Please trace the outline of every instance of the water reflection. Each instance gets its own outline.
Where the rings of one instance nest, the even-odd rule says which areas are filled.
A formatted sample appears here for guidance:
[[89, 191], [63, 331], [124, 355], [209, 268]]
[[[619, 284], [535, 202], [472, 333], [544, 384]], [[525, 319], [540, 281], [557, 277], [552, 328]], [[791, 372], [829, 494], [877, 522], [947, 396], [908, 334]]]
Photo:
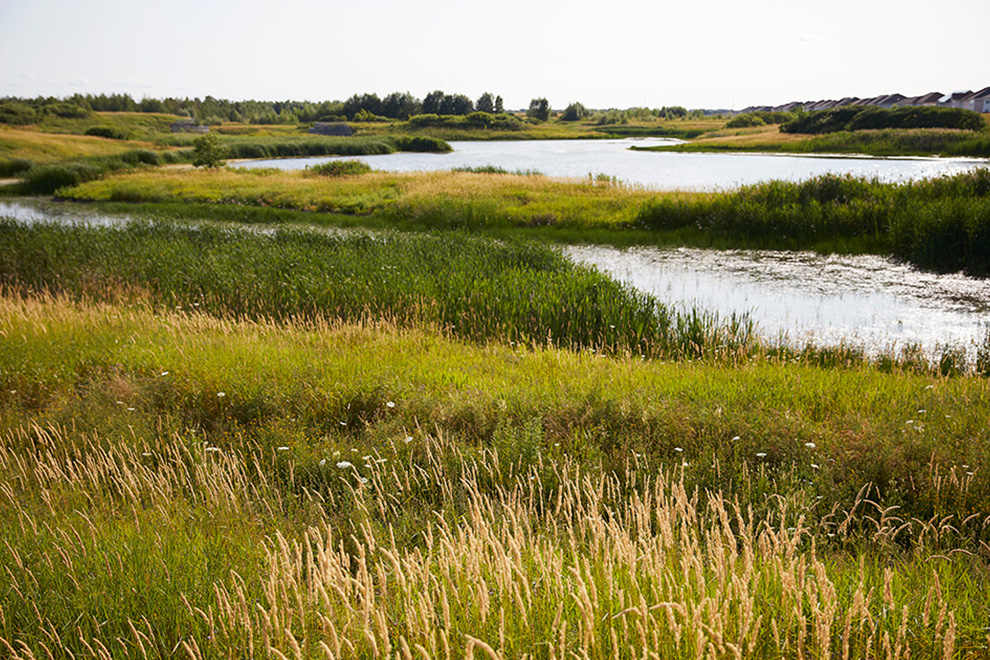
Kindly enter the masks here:
[[732, 251], [644, 248], [619, 249], [596, 246], [573, 246], [564, 251], [576, 261], [594, 266], [618, 279], [682, 307], [694, 306], [724, 314], [749, 312], [767, 337], [784, 336], [795, 344], [809, 340], [830, 346], [841, 342], [863, 347], [872, 352], [918, 345], [932, 355], [948, 344], [973, 350], [985, 334], [990, 313], [990, 282], [955, 274], [931, 274], [881, 256], [820, 255], [808, 252]]

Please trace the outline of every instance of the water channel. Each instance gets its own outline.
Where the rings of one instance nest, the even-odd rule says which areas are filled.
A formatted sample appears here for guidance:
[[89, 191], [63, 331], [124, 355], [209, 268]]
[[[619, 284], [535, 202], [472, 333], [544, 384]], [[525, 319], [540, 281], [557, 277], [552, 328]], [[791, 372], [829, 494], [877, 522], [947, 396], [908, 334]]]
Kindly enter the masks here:
[[510, 171], [535, 171], [552, 177], [585, 178], [601, 174], [629, 184], [659, 189], [702, 190], [725, 189], [772, 179], [802, 180], [826, 173], [849, 174], [891, 181], [926, 178], [963, 171], [988, 164], [988, 160], [968, 158], [876, 158], [845, 156], [807, 156], [735, 153], [688, 153], [632, 151], [630, 147], [675, 144], [680, 141], [668, 138], [452, 142], [453, 152], [444, 154], [404, 153], [342, 158], [324, 157], [260, 160], [237, 163], [240, 168], [272, 167], [282, 169], [297, 169], [332, 160], [358, 159], [378, 170], [391, 171], [428, 171], [495, 166]]

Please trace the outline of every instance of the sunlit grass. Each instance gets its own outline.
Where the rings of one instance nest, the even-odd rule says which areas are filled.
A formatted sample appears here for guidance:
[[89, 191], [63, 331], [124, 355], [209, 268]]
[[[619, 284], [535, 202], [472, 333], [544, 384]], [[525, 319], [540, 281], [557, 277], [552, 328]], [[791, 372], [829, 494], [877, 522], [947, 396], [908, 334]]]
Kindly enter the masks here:
[[461, 343], [427, 327], [402, 329], [388, 323], [223, 320], [192, 309], [165, 311], [144, 305], [140, 292], [120, 291], [119, 303], [91, 304], [44, 296], [0, 296], [0, 517], [6, 590], [0, 591], [0, 643], [11, 658], [46, 657], [45, 648], [77, 654], [112, 648], [116, 657], [278, 657], [404, 657], [403, 647], [431, 657], [524, 657], [640, 657], [649, 650], [667, 657], [856, 658], [873, 656], [958, 658], [986, 652], [985, 514], [988, 389], [985, 380], [881, 373], [869, 368], [832, 370], [762, 360], [730, 368], [697, 362], [668, 364], [549, 349]]

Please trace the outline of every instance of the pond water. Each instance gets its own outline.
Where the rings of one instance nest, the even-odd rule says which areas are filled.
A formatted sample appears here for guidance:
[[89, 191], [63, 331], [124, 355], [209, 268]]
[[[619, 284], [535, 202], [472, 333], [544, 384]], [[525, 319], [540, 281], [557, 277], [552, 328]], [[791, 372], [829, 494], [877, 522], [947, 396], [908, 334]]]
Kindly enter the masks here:
[[[446, 154], [402, 153], [374, 156], [350, 157], [367, 163], [377, 170], [394, 171], [429, 171], [492, 165], [510, 171], [536, 171], [552, 177], [585, 178], [599, 174], [613, 177], [625, 183], [660, 189], [704, 190], [725, 189], [772, 179], [803, 180], [827, 173], [851, 174], [893, 181], [931, 177], [963, 171], [988, 164], [988, 160], [963, 158], [891, 158], [885, 159], [843, 156], [801, 156], [760, 154], [644, 152], [630, 150], [630, 146], [653, 146], [681, 142], [670, 138], [633, 138], [629, 139], [451, 142], [454, 152]], [[302, 169], [308, 166], [342, 158], [316, 157], [238, 162], [238, 167], [271, 167], [283, 169]]]
[[761, 335], [773, 339], [783, 337], [799, 346], [809, 340], [820, 345], [846, 344], [863, 348], [872, 353], [918, 346], [929, 355], [937, 355], [945, 345], [965, 349], [972, 357], [990, 326], [990, 281], [954, 274], [931, 274], [881, 256], [822, 255], [802, 252], [641, 248], [618, 249], [599, 246], [571, 246], [564, 251], [576, 262], [592, 265], [615, 278], [683, 308], [695, 307], [724, 315], [746, 312], [757, 322]]
[[[990, 281], [953, 274], [930, 274], [887, 258], [875, 256], [820, 255], [816, 253], [643, 247], [622, 249], [600, 246], [568, 246], [563, 252], [576, 262], [589, 265], [679, 308], [696, 308], [724, 315], [747, 313], [757, 322], [760, 334], [772, 340], [784, 336], [795, 345], [810, 340], [820, 345], [858, 345], [873, 353], [916, 345], [932, 356], [948, 345], [966, 350], [972, 359], [990, 324]], [[9, 217], [25, 223], [52, 222], [110, 225], [128, 222], [128, 216], [101, 214], [84, 205], [27, 200], [0, 202], [0, 218]], [[243, 227], [264, 232], [264, 227]]]

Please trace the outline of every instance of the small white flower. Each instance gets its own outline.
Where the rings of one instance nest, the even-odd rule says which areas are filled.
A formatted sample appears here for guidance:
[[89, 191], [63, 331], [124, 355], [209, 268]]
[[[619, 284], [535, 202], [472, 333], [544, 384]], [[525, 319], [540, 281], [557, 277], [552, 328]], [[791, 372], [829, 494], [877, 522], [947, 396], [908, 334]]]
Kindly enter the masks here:
[[820, 469], [820, 466], [817, 464], [812, 463], [811, 466], [814, 469]]
[[385, 405], [389, 408], [394, 408], [396, 404], [392, 401], [388, 401]]
[[739, 441], [741, 439], [740, 436], [734, 436], [732, 439], [732, 441]]
[[553, 444], [554, 447], [560, 447], [560, 443], [558, 442]]
[[142, 456], [147, 457], [151, 457], [152, 455], [152, 453], [148, 452], [144, 452], [143, 451]]
[[365, 477], [360, 477], [359, 480], [362, 484], [367, 484], [369, 480]]
[[676, 452], [682, 452], [684, 451], [683, 448], [679, 447], [675, 447], [674, 450]]
[[689, 463], [685, 461], [685, 462], [682, 463], [682, 467], [688, 467], [689, 465]]
[[226, 396], [225, 392], [221, 392], [223, 391], [217, 393], [218, 398], [222, 398]]
[[767, 455], [767, 453], [765, 452], [759, 452], [755, 455], [759, 458], [765, 458]]
[[806, 442], [804, 446], [807, 448], [813, 449], [816, 448], [816, 444], [813, 442]]
[[287, 446], [281, 446], [277, 447], [278, 452], [279, 451], [285, 451], [289, 449], [289, 447]]
[[321, 459], [319, 463], [319, 466], [323, 467], [326, 463], [328, 461], [324, 458], [325, 459]]
[[353, 467], [353, 464], [348, 461], [340, 461], [336, 463], [336, 467], [340, 469], [347, 469]]
[[924, 409], [920, 409], [916, 412], [919, 414], [924, 414], [928, 411]]
[[340, 455], [340, 451], [339, 450], [335, 450], [333, 453], [333, 456], [336, 457]]
[[407, 443], [411, 442], [413, 439], [413, 437], [411, 436], [407, 436], [404, 438], [404, 442]]
[[163, 377], [168, 375], [169, 373], [168, 371], [164, 371], [159, 375], [163, 376]]
[[222, 450], [218, 447], [209, 446], [205, 448], [205, 452], [217, 453], [221, 451]]
[[340, 421], [339, 424], [343, 426], [347, 426], [347, 422], [345, 421]]

